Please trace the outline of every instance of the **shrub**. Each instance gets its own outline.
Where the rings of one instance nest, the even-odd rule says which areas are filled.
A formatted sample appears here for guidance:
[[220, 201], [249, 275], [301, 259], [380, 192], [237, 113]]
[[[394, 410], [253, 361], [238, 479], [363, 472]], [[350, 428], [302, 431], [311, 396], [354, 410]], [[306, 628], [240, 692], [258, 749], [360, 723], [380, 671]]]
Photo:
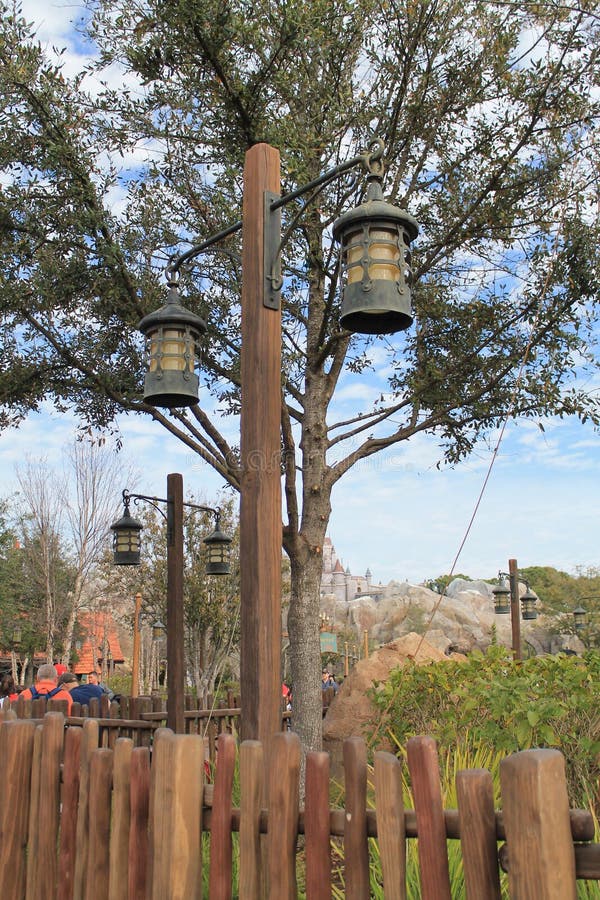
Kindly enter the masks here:
[[465, 661], [450, 660], [419, 667], [411, 663], [393, 672], [387, 682], [373, 687], [372, 696], [384, 720], [377, 734], [385, 734], [398, 746], [403, 746], [409, 736], [429, 734], [436, 738], [442, 751], [452, 748], [468, 737], [474, 744], [488, 746], [503, 754], [533, 747], [554, 747], [560, 749], [565, 757], [572, 805], [586, 805], [589, 797], [593, 797], [600, 772], [600, 654], [592, 650], [582, 657], [547, 656], [531, 658], [520, 663], [515, 662], [505, 648], [493, 645], [485, 654], [475, 652]]

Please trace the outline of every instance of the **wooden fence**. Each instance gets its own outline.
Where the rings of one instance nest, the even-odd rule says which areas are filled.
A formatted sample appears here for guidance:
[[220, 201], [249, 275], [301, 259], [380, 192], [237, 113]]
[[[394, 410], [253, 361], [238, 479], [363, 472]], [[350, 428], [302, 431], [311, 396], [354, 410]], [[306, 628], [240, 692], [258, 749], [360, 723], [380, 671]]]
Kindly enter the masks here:
[[[89, 706], [74, 702], [66, 724], [82, 726], [84, 719], [93, 718], [99, 722], [99, 746], [113, 748], [119, 737], [130, 737], [136, 746], [151, 746], [153, 731], [166, 725], [166, 699], [160, 695], [142, 696], [134, 698], [124, 695], [112, 702], [106, 693], [101, 699], [90, 699]], [[190, 694], [185, 697], [186, 708], [184, 714], [185, 730], [186, 734], [200, 734], [206, 739], [207, 758], [213, 763], [215, 759], [217, 737], [222, 733], [236, 734], [239, 730], [239, 719], [241, 711], [238, 699], [232, 692], [228, 692], [226, 699], [218, 701], [208, 694], [200, 700]], [[20, 719], [41, 719], [47, 711], [58, 711], [66, 714], [66, 702], [46, 699], [26, 700], [21, 697], [12, 703], [11, 707]], [[323, 691], [323, 709], [324, 715], [334, 696], [333, 690]], [[286, 730], [291, 714], [282, 708], [282, 730]]]
[[[502, 814], [494, 810], [491, 776], [483, 770], [461, 771], [457, 777], [458, 810], [443, 810], [436, 745], [431, 738], [412, 738], [406, 747], [415, 809], [403, 809], [400, 761], [389, 753], [376, 753], [374, 764], [374, 809], [367, 808], [367, 765], [365, 741], [352, 737], [344, 743], [345, 809], [330, 809], [329, 755], [321, 752], [307, 755], [304, 809], [299, 809], [300, 745], [292, 731], [274, 736], [268, 767], [259, 742], [245, 741], [239, 749], [239, 809], [232, 806], [237, 740], [230, 734], [219, 735], [215, 785], [204, 785], [204, 743], [200, 735], [175, 735], [163, 727], [154, 733], [153, 747], [134, 747], [131, 738], [118, 738], [113, 748], [99, 747], [99, 721], [89, 717], [81, 727], [66, 727], [62, 713], [48, 712], [41, 723], [17, 718], [0, 723], [0, 770], [3, 774], [3, 793], [0, 808], [0, 897], [4, 900], [177, 900], [199, 897], [288, 900], [298, 896], [297, 872], [301, 870], [306, 900], [329, 900], [336, 884], [348, 900], [369, 899], [369, 837], [378, 841], [385, 898], [405, 898], [406, 839], [417, 838], [420, 873], [420, 896], [425, 900], [450, 900], [447, 840], [461, 840], [467, 900], [500, 898], [500, 865], [508, 869], [509, 897], [576, 900], [576, 878], [600, 878], [600, 844], [592, 843], [595, 828], [590, 814], [569, 809], [562, 754], [552, 750], [525, 751], [507, 758], [501, 766]], [[331, 837], [342, 847], [344, 862], [340, 872], [332, 871]], [[210, 833], [210, 847], [202, 852], [204, 832]]]

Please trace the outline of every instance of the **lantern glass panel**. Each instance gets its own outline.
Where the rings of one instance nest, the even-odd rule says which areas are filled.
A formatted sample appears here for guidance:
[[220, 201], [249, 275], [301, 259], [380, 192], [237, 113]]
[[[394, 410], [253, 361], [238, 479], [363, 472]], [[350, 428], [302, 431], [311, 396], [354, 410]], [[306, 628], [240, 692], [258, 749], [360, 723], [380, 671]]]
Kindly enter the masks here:
[[168, 371], [179, 371], [194, 372], [194, 343], [190, 333], [186, 329], [168, 328], [160, 328], [148, 334], [149, 372]]
[[139, 529], [120, 529], [115, 531], [114, 549], [118, 553], [139, 552], [141, 543], [140, 538], [140, 533]]

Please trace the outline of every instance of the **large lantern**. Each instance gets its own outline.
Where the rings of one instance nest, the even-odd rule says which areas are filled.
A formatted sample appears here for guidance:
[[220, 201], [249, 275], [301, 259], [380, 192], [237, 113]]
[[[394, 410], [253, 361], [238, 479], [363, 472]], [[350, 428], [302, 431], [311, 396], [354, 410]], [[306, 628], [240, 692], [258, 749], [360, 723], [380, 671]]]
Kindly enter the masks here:
[[526, 583], [526, 592], [521, 596], [522, 620], [533, 620], [537, 619], [537, 613], [536, 606], [537, 596], [531, 591], [528, 583]]
[[357, 207], [339, 217], [333, 225], [333, 237], [341, 242], [341, 259], [343, 283], [343, 299], [340, 317], [341, 326], [353, 332], [369, 334], [385, 334], [404, 330], [412, 324], [410, 284], [412, 279], [410, 243], [418, 235], [418, 223], [409, 213], [383, 200], [380, 175], [371, 175], [365, 201]]
[[129, 497], [125, 494], [123, 498], [124, 506], [124, 514], [119, 520], [110, 526], [113, 533], [113, 561], [115, 565], [140, 565], [140, 535], [143, 525], [131, 516], [129, 506]]
[[575, 627], [576, 632], [579, 633], [585, 629], [587, 612], [586, 609], [579, 605], [573, 611]]
[[217, 518], [215, 525], [215, 530], [202, 541], [207, 547], [208, 557], [206, 567], [206, 574], [211, 575], [226, 575], [230, 574], [230, 545], [233, 539], [221, 531], [219, 518]]
[[181, 305], [177, 284], [171, 281], [166, 305], [142, 318], [138, 327], [145, 337], [148, 367], [144, 385], [144, 400], [154, 406], [171, 408], [192, 406], [198, 402], [199, 379], [194, 370], [198, 339], [206, 332], [206, 325], [203, 319]]
[[494, 597], [494, 612], [498, 615], [507, 614], [510, 612], [511, 596], [511, 592], [503, 577], [499, 582], [500, 583], [491, 590]]

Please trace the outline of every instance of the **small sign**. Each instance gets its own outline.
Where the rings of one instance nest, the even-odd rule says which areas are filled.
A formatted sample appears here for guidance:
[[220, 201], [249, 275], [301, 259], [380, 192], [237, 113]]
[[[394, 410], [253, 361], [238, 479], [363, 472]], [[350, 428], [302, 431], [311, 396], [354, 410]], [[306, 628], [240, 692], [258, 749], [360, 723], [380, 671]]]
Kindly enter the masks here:
[[337, 634], [326, 632], [320, 632], [320, 648], [322, 653], [327, 652], [338, 653], [337, 642]]

